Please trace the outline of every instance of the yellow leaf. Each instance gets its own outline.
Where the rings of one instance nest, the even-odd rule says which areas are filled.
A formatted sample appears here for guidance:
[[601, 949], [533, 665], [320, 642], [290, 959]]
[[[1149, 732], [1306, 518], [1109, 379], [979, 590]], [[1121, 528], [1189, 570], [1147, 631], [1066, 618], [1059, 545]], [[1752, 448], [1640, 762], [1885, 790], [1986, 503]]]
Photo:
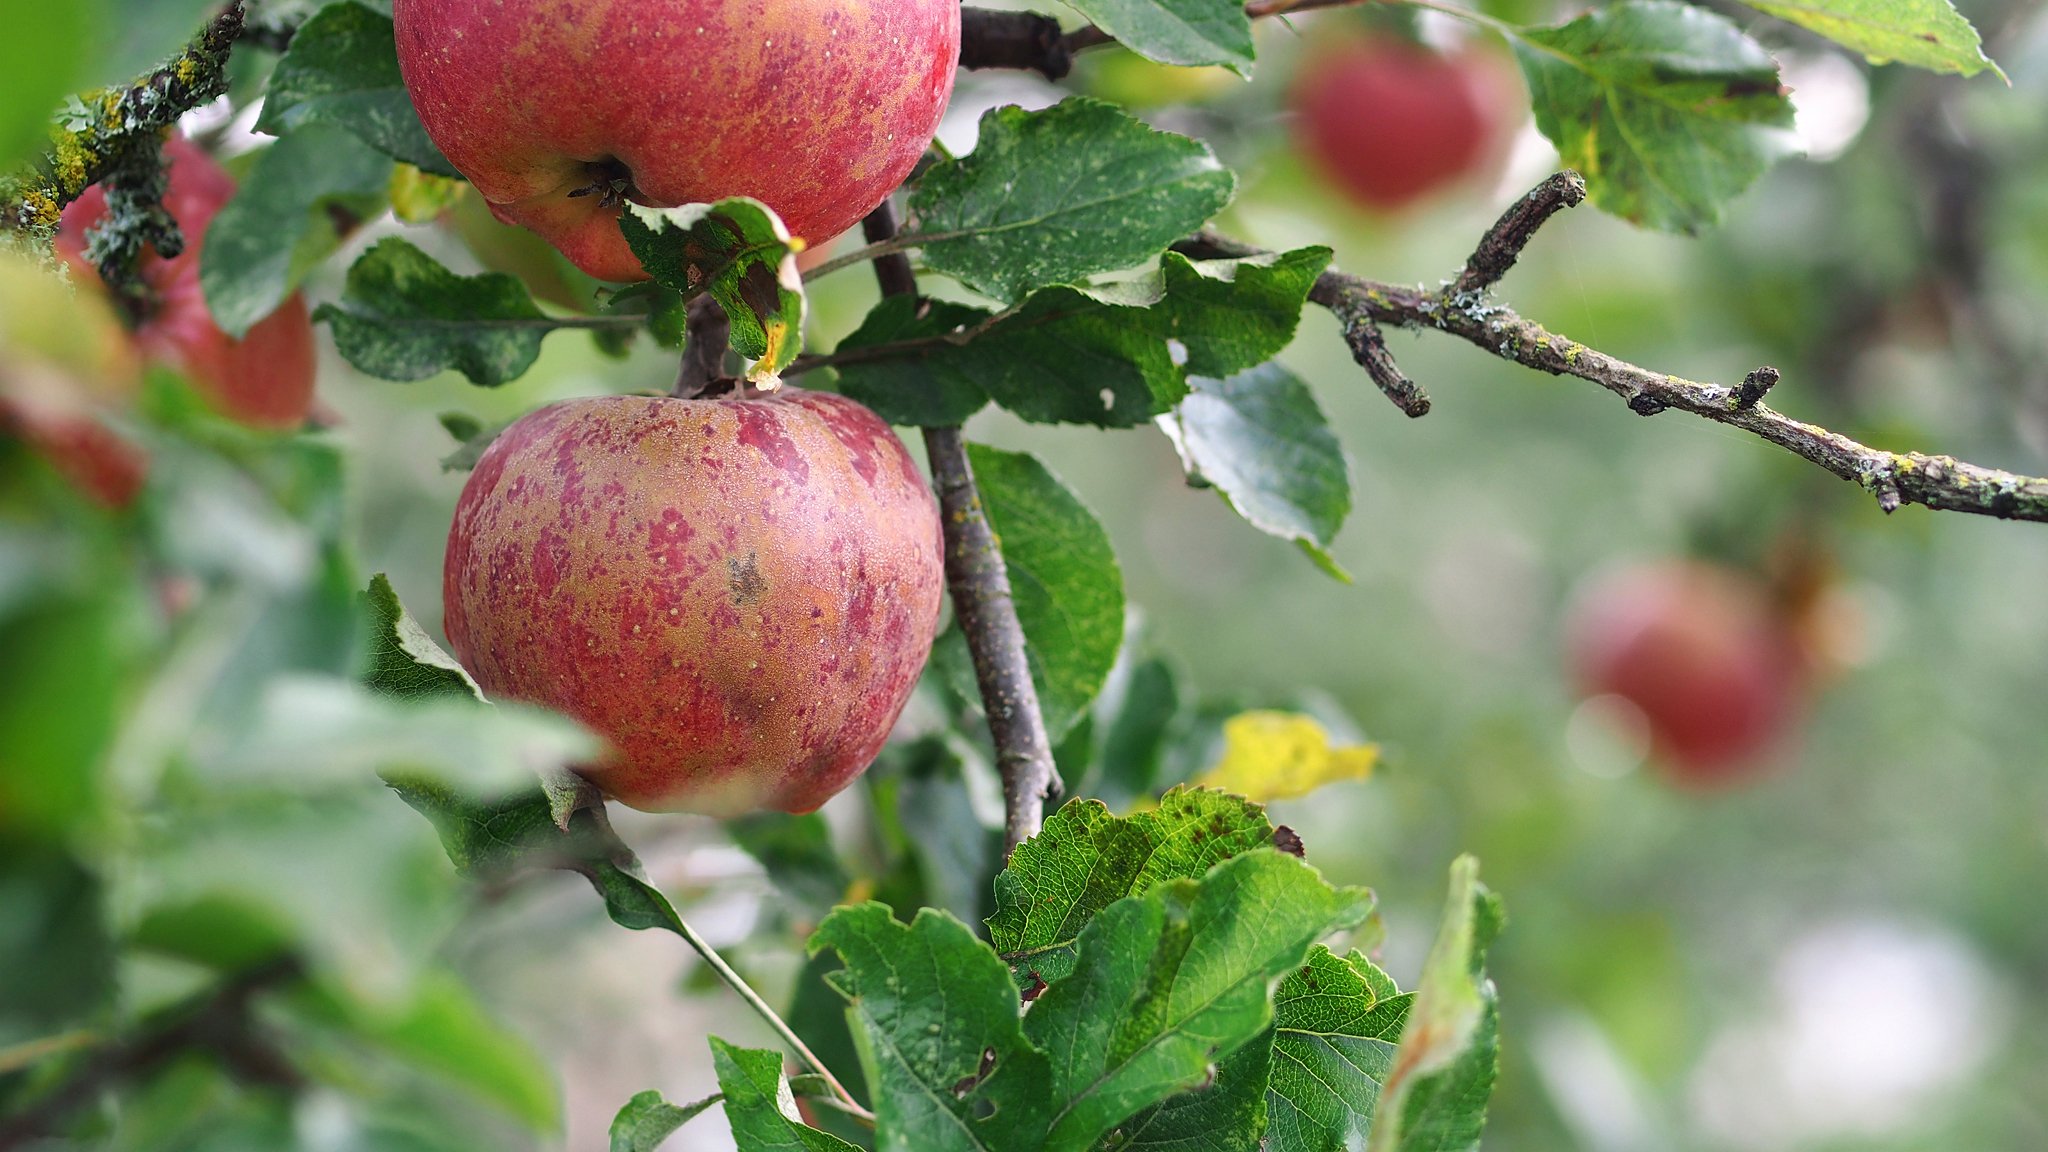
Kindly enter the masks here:
[[1303, 796], [1331, 782], [1367, 778], [1375, 766], [1379, 751], [1376, 745], [1333, 746], [1327, 731], [1312, 717], [1298, 713], [1275, 711], [1249, 711], [1230, 718], [1223, 726], [1224, 750], [1219, 762], [1193, 783], [1237, 794], [1260, 803]]
[[396, 165], [389, 186], [389, 195], [395, 215], [403, 222], [417, 224], [434, 221], [463, 197], [469, 186], [466, 182], [429, 173], [411, 165], [401, 163]]

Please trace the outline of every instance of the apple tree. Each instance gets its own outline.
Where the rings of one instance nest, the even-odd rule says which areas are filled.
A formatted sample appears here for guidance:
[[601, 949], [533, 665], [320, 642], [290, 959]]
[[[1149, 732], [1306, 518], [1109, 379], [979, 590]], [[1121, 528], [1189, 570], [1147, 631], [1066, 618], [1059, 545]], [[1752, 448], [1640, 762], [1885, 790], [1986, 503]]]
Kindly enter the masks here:
[[[1356, 368], [1409, 418], [1431, 410], [1388, 335], [1450, 336], [1502, 360], [1604, 389], [1640, 416], [1679, 412], [1755, 437], [1864, 490], [1881, 506], [2048, 522], [2048, 479], [1864, 443], [1773, 409], [1774, 367], [1711, 383], [1632, 363], [1521, 315], [1499, 286], [1549, 220], [1584, 203], [1650, 230], [1701, 232], [1787, 150], [1793, 107], [1766, 40], [1796, 27], [1876, 62], [1965, 77], [1999, 70], [1948, 0], [1756, 0], [1740, 22], [1726, 5], [1620, 0], [1550, 23], [1503, 3], [1413, 5], [1472, 26], [1512, 52], [1537, 127], [1568, 166], [1520, 196], [1433, 287], [1337, 268], [1327, 245], [1261, 248], [1223, 228], [1240, 181], [1209, 141], [1090, 94], [986, 111], [967, 150], [933, 139], [958, 72], [1012, 70], [1058, 82], [1091, 53], [1258, 80], [1254, 30], [1292, 20], [1313, 41], [1342, 0], [1073, 0], [1061, 15], [930, 1], [237, 0], [225, 6], [106, 2], [23, 22], [37, 62], [7, 101], [0, 380], [11, 566], [0, 577], [0, 815], [9, 894], [51, 956], [0, 996], [0, 1147], [329, 1147], [302, 1100], [345, 1099], [361, 1147], [500, 1148], [552, 1137], [562, 1121], [547, 1069], [433, 955], [454, 917], [550, 873], [575, 873], [617, 927], [677, 935], [779, 1046], [706, 1041], [719, 1092], [695, 1102], [621, 1091], [609, 1146], [651, 1152], [718, 1103], [738, 1148], [1439, 1150], [1477, 1148], [1499, 1068], [1502, 1021], [1485, 956], [1506, 918], [1470, 855], [1453, 859], [1433, 947], [1406, 991], [1379, 965], [1374, 893], [1329, 881], [1266, 804], [1370, 772], [1376, 751], [1326, 716], [1210, 703], [1140, 640], [1108, 531], [1042, 458], [967, 440], [962, 425], [991, 407], [1028, 424], [1158, 431], [1196, 485], [1339, 581], [1330, 547], [1352, 507], [1351, 471], [1314, 388], [1278, 361], [1310, 307], [1333, 314]], [[568, 399], [505, 423], [448, 411], [445, 468], [468, 476], [445, 558], [444, 645], [359, 558], [345, 500], [351, 467], [313, 398], [314, 327], [359, 374], [400, 385], [453, 373], [484, 390], [519, 381], [553, 342], [670, 360], [666, 394]], [[1478, 148], [1433, 132], [1410, 170], [1398, 130], [1349, 152], [1344, 117], [1482, 125], [1441, 58], [1379, 46], [1302, 105], [1336, 178], [1384, 208], [1477, 165]], [[712, 816], [778, 887], [780, 912], [759, 930], [797, 948], [796, 973], [768, 996], [651, 882], [606, 805]], [[1714, 759], [1733, 726], [1769, 727], [1781, 693], [1740, 681], [1683, 754]], [[340, 871], [370, 876], [389, 934], [311, 896]], [[819, 323], [811, 294], [868, 275], [879, 298], [844, 331]], [[851, 853], [815, 809], [843, 788], [865, 797], [865, 845]], [[248, 836], [307, 848], [275, 872], [240, 850]], [[117, 11], [140, 43], [82, 59]], [[231, 122], [263, 139], [224, 165], [212, 153]], [[1599, 651], [1585, 675], [1605, 686], [1637, 653]], [[105, 67], [140, 69], [134, 80], [63, 96]], [[411, 852], [425, 821], [442, 855]], [[468, 1090], [447, 1107], [423, 1082]]]

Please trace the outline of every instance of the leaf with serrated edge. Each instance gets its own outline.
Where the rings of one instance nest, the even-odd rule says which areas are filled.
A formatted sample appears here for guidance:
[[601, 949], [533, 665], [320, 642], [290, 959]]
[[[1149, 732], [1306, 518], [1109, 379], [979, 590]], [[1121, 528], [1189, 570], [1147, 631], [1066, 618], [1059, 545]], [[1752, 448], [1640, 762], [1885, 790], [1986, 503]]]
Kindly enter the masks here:
[[1035, 289], [1141, 263], [1198, 228], [1230, 201], [1236, 181], [1203, 143], [1150, 128], [1109, 103], [1076, 96], [1042, 112], [1000, 107], [983, 116], [976, 151], [965, 157], [940, 163], [923, 176], [911, 203], [917, 226], [907, 238], [922, 248], [927, 265], [1005, 303], [1021, 300]]
[[263, 108], [255, 126], [258, 131], [277, 135], [312, 123], [340, 126], [390, 156], [442, 177], [460, 176], [432, 142], [418, 118], [399, 71], [392, 19], [357, 2], [329, 3], [301, 26], [268, 80]]
[[771, 1050], [740, 1049], [715, 1036], [709, 1038], [715, 1070], [724, 1099], [724, 1109], [740, 1152], [858, 1152], [854, 1145], [801, 1123], [788, 1082], [783, 1075], [781, 1054]]
[[538, 356], [543, 337], [556, 326], [533, 301], [524, 284], [505, 273], [459, 276], [402, 238], [388, 237], [370, 249], [351, 267], [341, 302], [319, 306], [313, 319], [329, 323], [339, 350], [356, 368], [379, 378], [406, 382], [426, 379], [452, 368], [482, 386], [497, 386], [522, 376]]
[[1158, 423], [1173, 441], [1187, 471], [1207, 482], [1245, 521], [1264, 533], [1295, 542], [1320, 567], [1341, 581], [1350, 578], [1327, 552], [1352, 507], [1350, 468], [1342, 448], [1308, 386], [1279, 364], [1269, 363], [1225, 379], [1189, 378], [1189, 395]]
[[855, 360], [839, 367], [839, 389], [893, 424], [930, 427], [960, 425], [988, 404], [988, 394], [974, 377], [977, 363], [989, 360], [982, 352], [946, 342], [944, 337], [971, 329], [992, 315], [983, 309], [910, 295], [885, 296], [854, 331], [838, 343], [834, 356], [844, 356], [860, 350], [916, 341], [913, 347], [870, 361]]
[[1164, 334], [1179, 341], [1188, 351], [1186, 371], [1197, 376], [1221, 377], [1251, 369], [1270, 360], [1292, 342], [1307, 295], [1332, 256], [1328, 247], [1310, 247], [1234, 260], [1193, 261], [1169, 251], [1162, 259]]
[[1223, 725], [1224, 751], [1216, 764], [1193, 782], [1197, 785], [1234, 793], [1261, 803], [1304, 796], [1327, 784], [1345, 780], [1363, 779], [1370, 775], [1379, 757], [1376, 745], [1338, 746], [1315, 718], [1302, 713], [1255, 709], [1230, 717]]
[[[904, 323], [907, 305], [884, 300], [841, 351], [876, 346], [873, 360], [856, 359], [841, 369], [841, 389], [871, 405], [892, 422], [934, 426], [958, 424], [991, 399], [1027, 421], [1119, 427], [1135, 426], [1165, 411], [1186, 394], [1186, 385], [1161, 332], [1161, 317], [1143, 307], [1105, 299], [1101, 294], [1058, 285], [1037, 291], [1022, 305], [991, 321], [988, 313], [963, 306], [934, 303], [925, 319]], [[973, 338], [962, 344], [943, 337], [970, 334]]]
[[1454, 861], [1443, 922], [1428, 958], [1378, 1102], [1367, 1152], [1466, 1152], [1477, 1147], [1488, 1101], [1497, 1072], [1498, 1042], [1494, 989], [1483, 972], [1484, 954], [1502, 924], [1501, 902], [1478, 881], [1478, 861], [1469, 855]]
[[736, 197], [714, 202], [662, 209], [631, 205], [619, 220], [628, 245], [652, 279], [689, 297], [707, 291], [718, 301], [731, 321], [731, 347], [754, 362], [747, 373], [750, 381], [767, 390], [780, 385], [780, 374], [801, 352], [805, 296], [794, 256], [804, 245], [792, 239], [779, 217], [766, 205], [750, 198]]
[[945, 913], [923, 908], [908, 926], [894, 919], [885, 905], [870, 903], [835, 909], [809, 941], [812, 954], [829, 947], [839, 954], [846, 967], [826, 978], [845, 997], [878, 1121], [877, 1152], [976, 1152], [1026, 1146], [1029, 1135], [1045, 1131], [1051, 1076], [1045, 1057], [1026, 1041], [1021, 1025], [1019, 993], [1000, 959], [964, 925]]
[[1122, 575], [1106, 532], [1079, 498], [1034, 456], [968, 443], [967, 450], [988, 522], [1003, 544], [1004, 560], [1049, 738], [1057, 741], [1079, 719], [1107, 679], [1121, 644], [1125, 619]]
[[1814, 32], [1859, 53], [1875, 64], [1895, 63], [1969, 76], [1988, 69], [2003, 79], [2005, 73], [1984, 54], [1977, 29], [1946, 0], [1742, 0], [1751, 7]]
[[1128, 49], [1156, 62], [1180, 66], [1222, 65], [1244, 75], [1254, 60], [1251, 23], [1240, 0], [1067, 0], [1070, 5]]
[[481, 701], [485, 698], [479, 686], [452, 656], [442, 649], [404, 608], [385, 574], [377, 573], [364, 594], [370, 631], [367, 668], [362, 678], [366, 685], [379, 692], [405, 698], [421, 698], [443, 695], [465, 695]]
[[1056, 981], [1073, 969], [1075, 948], [1081, 931], [1104, 907], [1172, 878], [1199, 878], [1221, 861], [1272, 843], [1273, 829], [1262, 809], [1243, 798], [1202, 789], [1175, 788], [1164, 795], [1155, 810], [1116, 818], [1097, 800], [1074, 800], [1062, 806], [1046, 820], [1039, 834], [1018, 847], [996, 880], [995, 912], [987, 921], [992, 944], [1025, 983]]
[[1676, 0], [1624, 0], [1557, 26], [1522, 29], [1512, 37], [1516, 56], [1530, 87], [1537, 126], [1556, 147], [1564, 163], [1584, 174], [1593, 202], [1610, 213], [1661, 230], [1691, 232], [1719, 221], [1721, 208], [1792, 148], [1792, 109], [1770, 54], [1724, 17]]
[[200, 284], [210, 313], [221, 330], [238, 339], [280, 307], [305, 278], [340, 246], [343, 237], [334, 216], [373, 217], [381, 212], [394, 162], [340, 129], [314, 125], [291, 133], [260, 154], [252, 171], [208, 226], [200, 258]]
[[1392, 981], [1359, 952], [1343, 958], [1318, 945], [1301, 968], [1290, 974], [1275, 992], [1275, 1053], [1267, 1094], [1268, 1112], [1266, 1137], [1273, 1152], [1342, 1152], [1359, 1146], [1369, 1133], [1377, 1100], [1413, 997], [1395, 992]]
[[1026, 1034], [1046, 1053], [1053, 1070], [1053, 1115], [1046, 1152], [1084, 1152], [1116, 1124], [1167, 1096], [1202, 1083], [1212, 1060], [1263, 1034], [1273, 1020], [1272, 989], [1320, 936], [1364, 921], [1373, 903], [1363, 888], [1333, 888], [1309, 865], [1273, 848], [1261, 848], [1220, 863], [1201, 880], [1172, 879], [1105, 909], [1082, 931], [1074, 972], [1052, 983], [1025, 1019]]
[[655, 1152], [665, 1140], [684, 1124], [723, 1099], [722, 1093], [685, 1105], [667, 1103], [659, 1091], [650, 1090], [636, 1094], [616, 1113], [609, 1130], [609, 1152]]

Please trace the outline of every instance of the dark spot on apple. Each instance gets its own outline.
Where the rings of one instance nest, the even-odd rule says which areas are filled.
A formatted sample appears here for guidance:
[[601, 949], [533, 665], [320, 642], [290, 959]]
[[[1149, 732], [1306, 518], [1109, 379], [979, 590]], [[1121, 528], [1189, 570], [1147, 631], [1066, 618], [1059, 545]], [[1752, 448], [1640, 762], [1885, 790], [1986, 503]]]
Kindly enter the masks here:
[[756, 603], [767, 586], [758, 569], [758, 553], [750, 551], [744, 559], [728, 558], [729, 586], [735, 606]]

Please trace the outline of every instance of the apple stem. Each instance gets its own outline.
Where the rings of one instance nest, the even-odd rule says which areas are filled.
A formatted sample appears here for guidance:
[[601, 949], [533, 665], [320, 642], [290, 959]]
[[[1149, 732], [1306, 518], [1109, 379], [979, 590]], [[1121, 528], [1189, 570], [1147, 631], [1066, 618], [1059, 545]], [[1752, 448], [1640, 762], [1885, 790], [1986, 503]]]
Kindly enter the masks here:
[[[1005, 856], [1040, 830], [1046, 801], [1058, 792], [1058, 780], [1001, 548], [982, 506], [960, 426], [924, 428], [924, 440], [940, 505], [949, 593], [972, 659], [1005, 791]], [[916, 276], [907, 258], [896, 252], [875, 259], [876, 275], [884, 296], [916, 295]], [[871, 247], [881, 248], [896, 237], [894, 206], [886, 200], [864, 220], [863, 231]]]
[[845, 1086], [782, 1018], [708, 942], [704, 940], [680, 913], [676, 912], [673, 917], [675, 929], [721, 980], [776, 1032], [779, 1037], [795, 1052], [799, 1059], [823, 1079], [835, 1097], [839, 1109], [871, 1125], [876, 1121], [874, 1113], [860, 1105]]
[[686, 313], [686, 332], [678, 378], [671, 394], [677, 398], [690, 399], [706, 394], [714, 384], [727, 378], [724, 364], [730, 341], [730, 321], [725, 309], [707, 292], [689, 300]]

